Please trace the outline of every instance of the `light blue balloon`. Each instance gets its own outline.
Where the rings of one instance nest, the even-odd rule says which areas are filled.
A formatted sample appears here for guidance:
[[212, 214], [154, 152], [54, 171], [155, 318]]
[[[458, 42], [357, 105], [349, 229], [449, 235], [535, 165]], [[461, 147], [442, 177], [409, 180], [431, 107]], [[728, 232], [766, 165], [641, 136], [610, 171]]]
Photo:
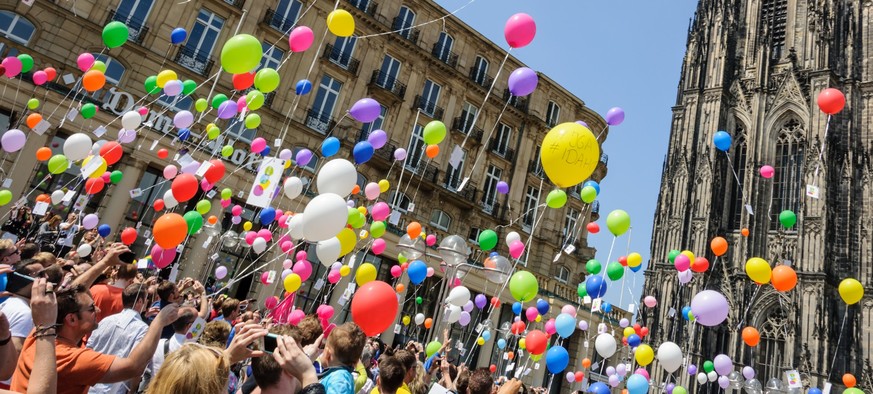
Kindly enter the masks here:
[[649, 388], [649, 383], [647, 379], [643, 376], [638, 374], [632, 374], [628, 379], [626, 384], [629, 394], [644, 394], [648, 392]]
[[732, 142], [732, 137], [727, 132], [723, 131], [717, 131], [713, 138], [713, 142], [716, 148], [722, 151], [726, 151], [730, 149]]
[[490, 340], [491, 339], [491, 335], [490, 331], [486, 331], [488, 330], [482, 332], [481, 337], [486, 341]]
[[330, 157], [337, 154], [340, 148], [340, 141], [335, 137], [329, 137], [323, 141], [321, 148], [322, 154], [325, 157]]
[[569, 363], [569, 355], [567, 350], [561, 346], [553, 346], [546, 352], [546, 361], [547, 367], [550, 373], [555, 374], [561, 373], [566, 369]]
[[499, 349], [503, 349], [506, 347], [506, 343], [505, 339], [501, 338], [497, 340], [497, 345]]
[[595, 189], [597, 195], [601, 194], [600, 193], [600, 188], [599, 184], [596, 181], [590, 180], [587, 181], [583, 183], [583, 188], [587, 186], [590, 186]]
[[576, 327], [576, 320], [568, 314], [562, 313], [558, 315], [555, 321], [555, 328], [558, 335], [563, 338], [567, 338], [572, 335]]

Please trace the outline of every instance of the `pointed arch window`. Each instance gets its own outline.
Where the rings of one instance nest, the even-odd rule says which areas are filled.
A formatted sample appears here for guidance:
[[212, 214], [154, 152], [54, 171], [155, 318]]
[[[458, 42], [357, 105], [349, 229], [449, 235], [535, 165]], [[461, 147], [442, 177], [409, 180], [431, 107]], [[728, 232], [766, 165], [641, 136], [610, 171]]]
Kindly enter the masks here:
[[766, 0], [762, 2], [760, 30], [762, 36], [768, 36], [771, 52], [771, 59], [780, 59], [785, 48], [787, 13], [787, 0]]
[[755, 368], [759, 375], [765, 377], [780, 376], [784, 368], [784, 356], [786, 352], [786, 342], [788, 334], [788, 321], [787, 316], [784, 310], [781, 306], [775, 306], [770, 308], [766, 314], [762, 314], [762, 322], [757, 325], [761, 337], [758, 348], [761, 352], [755, 351]]
[[728, 181], [731, 186], [730, 199], [728, 203], [730, 208], [730, 229], [735, 230], [739, 230], [742, 221], [742, 217], [744, 210], [744, 197], [743, 192], [746, 175], [747, 148], [745, 132], [743, 126], [738, 125], [734, 133], [735, 143], [732, 149], [731, 163], [739, 181], [738, 185], [732, 174], [728, 174]]
[[775, 230], [779, 224], [778, 219], [779, 213], [785, 210], [790, 210], [796, 213], [800, 207], [800, 200], [803, 188], [802, 179], [804, 155], [803, 127], [797, 119], [792, 118], [783, 124], [779, 133], [776, 146], [774, 165], [776, 173], [774, 177], [772, 200], [770, 211], [770, 229]]

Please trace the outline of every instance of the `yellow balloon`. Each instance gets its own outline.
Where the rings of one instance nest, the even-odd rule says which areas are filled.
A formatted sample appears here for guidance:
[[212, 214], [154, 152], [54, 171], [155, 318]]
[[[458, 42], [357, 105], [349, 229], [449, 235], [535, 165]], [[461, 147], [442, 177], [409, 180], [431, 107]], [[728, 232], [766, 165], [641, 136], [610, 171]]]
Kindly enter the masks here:
[[338, 8], [330, 13], [327, 18], [327, 25], [330, 32], [339, 37], [348, 37], [354, 34], [355, 26], [355, 22], [353, 16], [347, 11]]
[[534, 320], [539, 323], [540, 322], [542, 321], [542, 317], [541, 315], [537, 315], [536, 319]]
[[635, 333], [634, 329], [631, 327], [625, 327], [623, 331], [623, 336], [626, 338]]
[[530, 355], [531, 360], [534, 361], [538, 361], [542, 358], [542, 354], [538, 354], [540, 355]]
[[380, 192], [382, 192], [383, 193], [388, 191], [390, 186], [389, 182], [385, 179], [383, 179], [378, 182], [379, 189], [380, 187]]
[[86, 168], [91, 160], [95, 157], [100, 160], [100, 165], [87, 177], [92, 178], [97, 178], [102, 176], [106, 172], [107, 168], [107, 163], [103, 157], [91, 155], [85, 158], [82, 163], [82, 168]]
[[526, 349], [526, 339], [524, 338], [520, 338], [518, 341], [518, 345], [520, 349]]
[[409, 316], [407, 315], [408, 316], [403, 316], [402, 321], [403, 324], [405, 325], [409, 325], [411, 320]]
[[157, 75], [157, 79], [156, 83], [158, 87], [163, 88], [166, 84], [168, 82], [172, 80], [178, 80], [178, 77], [175, 71], [169, 70], [163, 70]]
[[354, 230], [347, 228], [345, 228], [336, 236], [340, 243], [341, 249], [340, 256], [344, 256], [353, 251], [356, 244], [357, 240]]
[[340, 269], [340, 273], [342, 277], [348, 276], [350, 272], [351, 271], [349, 266], [347, 265], [343, 265]]
[[635, 354], [635, 358], [638, 364], [642, 366], [646, 366], [651, 363], [654, 359], [654, 351], [650, 346], [646, 344], [642, 344], [637, 347]]
[[283, 281], [284, 288], [287, 292], [292, 293], [297, 291], [300, 287], [302, 283], [301, 278], [298, 274], [294, 273], [290, 273], [292, 274], [287, 275]]
[[252, 223], [249, 221], [245, 221], [243, 225], [243, 229], [246, 231], [250, 231], [252, 227]]
[[685, 250], [680, 253], [680, 254], [684, 255], [688, 258], [690, 262], [694, 262], [695, 260], [695, 256], [693, 252], [686, 250]]
[[851, 278], [845, 278], [839, 285], [838, 290], [841, 297], [847, 305], [851, 305], [860, 301], [864, 294], [864, 289], [862, 284], [858, 280]]
[[636, 267], [641, 265], [642, 261], [642, 257], [639, 253], [633, 252], [634, 253], [630, 253], [627, 257], [627, 262], [629, 267]]
[[756, 257], [748, 259], [745, 265], [745, 270], [750, 279], [759, 284], [765, 284], [770, 282], [772, 270], [768, 262], [762, 258]]
[[566, 188], [576, 185], [588, 179], [595, 169], [600, 159], [600, 147], [594, 135], [588, 128], [573, 122], [568, 122], [557, 125], [548, 132], [542, 144], [541, 159], [544, 171], [551, 181], [559, 187]]
[[482, 345], [484, 345], [485, 341], [483, 337], [478, 337], [477, 342], [477, 344], [481, 346]]
[[357, 268], [355, 280], [359, 287], [376, 279], [377, 273], [377, 269], [373, 264], [369, 263], [365, 263]]
[[358, 212], [359, 212], [364, 215], [367, 215], [367, 208], [362, 206], [357, 208]]

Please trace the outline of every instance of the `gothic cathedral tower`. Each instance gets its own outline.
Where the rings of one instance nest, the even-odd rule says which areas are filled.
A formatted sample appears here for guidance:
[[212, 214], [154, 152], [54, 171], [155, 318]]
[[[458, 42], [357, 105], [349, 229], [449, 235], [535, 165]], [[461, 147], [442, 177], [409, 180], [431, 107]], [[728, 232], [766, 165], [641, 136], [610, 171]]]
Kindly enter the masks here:
[[[673, 112], [668, 152], [664, 163], [644, 295], [658, 297], [658, 306], [641, 310], [640, 323], [650, 328], [652, 347], [668, 340], [678, 343], [687, 357], [687, 363], [699, 366], [723, 352], [732, 358], [736, 369], [752, 366], [763, 386], [772, 378], [785, 379], [784, 370], [799, 370], [805, 387], [822, 387], [827, 380], [839, 387], [840, 377], [847, 372], [854, 373], [862, 390], [873, 390], [873, 298], [869, 297], [873, 288], [873, 161], [873, 0], [701, 0], [688, 30], [687, 46]], [[731, 308], [727, 322], [710, 329], [685, 320], [680, 311], [702, 289], [718, 290], [728, 298]], [[800, 281], [795, 289], [781, 294], [770, 285], [758, 286], [745, 275], [744, 264], [751, 257], [762, 257], [773, 265], [787, 264], [796, 270]], [[712, 262], [708, 271], [682, 286], [667, 255], [673, 250], [690, 250]], [[819, 92], [831, 86], [846, 93], [846, 109], [829, 119], [815, 104]], [[840, 299], [835, 286], [847, 276], [859, 279], [869, 295], [850, 308]], [[701, 385], [682, 368], [670, 378], [656, 365], [652, 372], [653, 383], [671, 379], [696, 392], [716, 392], [717, 383]], [[713, 134], [720, 129], [729, 132], [734, 143], [726, 153], [713, 147]], [[755, 326], [761, 334], [761, 343], [753, 348], [745, 345], [740, 335], [744, 326]], [[723, 236], [730, 245], [728, 253], [716, 259], [709, 247], [711, 238]], [[797, 213], [797, 224], [789, 229], [782, 228], [777, 217], [785, 209]], [[775, 167], [775, 176], [766, 179], [758, 173], [763, 164]], [[808, 196], [808, 184], [819, 189], [817, 196]]]

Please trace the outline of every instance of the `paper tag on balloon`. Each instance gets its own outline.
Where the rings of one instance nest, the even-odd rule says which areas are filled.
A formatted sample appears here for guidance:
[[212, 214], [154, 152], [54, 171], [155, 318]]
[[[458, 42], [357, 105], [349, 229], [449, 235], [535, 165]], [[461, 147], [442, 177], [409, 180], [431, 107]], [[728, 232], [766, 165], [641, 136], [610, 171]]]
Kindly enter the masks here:
[[599, 298], [592, 300], [591, 312], [599, 312], [602, 300]]
[[203, 177], [212, 165], [209, 161], [204, 161], [200, 166], [196, 172], [195, 175], [198, 177]]
[[509, 363], [506, 368], [506, 372], [510, 372], [510, 371], [514, 370], [515, 365], [513, 364], [515, 363]]
[[503, 358], [504, 360], [508, 360], [509, 359], [508, 354], [509, 353], [504, 352], [503, 354]]
[[802, 388], [803, 386], [800, 375], [799, 371], [795, 370], [789, 370], [785, 372], [787, 380], [787, 384], [789, 388]]
[[142, 224], [141, 220], [140, 222], [137, 222], [135, 226], [135, 229], [139, 230], [141, 228]]
[[564, 253], [565, 253], [569, 255], [573, 253], [576, 249], [574, 245], [570, 244], [572, 245], [568, 245], [563, 249]]
[[673, 317], [675, 316], [676, 312], [676, 310], [675, 309], [671, 307], [668, 312], [668, 316], [672, 318]]
[[589, 346], [589, 340], [588, 342], [587, 340], [583, 342], [583, 346], [586, 348], [590, 347]]
[[401, 214], [399, 211], [395, 210], [390, 215], [388, 219], [389, 223], [394, 225], [398, 225], [400, 220]]
[[241, 198], [245, 196], [245, 195], [244, 191], [240, 190], [239, 192], [238, 190], [237, 197], [240, 198]]
[[463, 159], [464, 153], [460, 146], [456, 144], [454, 147], [449, 159], [449, 164], [454, 168], [458, 168], [461, 161]]
[[825, 382], [824, 385], [822, 392], [822, 394], [830, 394], [832, 386], [833, 385], [829, 382]]
[[320, 278], [314, 283], [313, 288], [315, 290], [319, 290], [323, 287], [324, 283], [324, 280]]
[[179, 266], [180, 265], [176, 264], [172, 266], [170, 275], [169, 276], [168, 280], [171, 282], [176, 282], [179, 271]]
[[149, 229], [145, 229], [147, 230], [144, 230], [143, 237], [148, 238], [150, 238], [152, 234], [150, 230]]
[[746, 203], [745, 208], [749, 214], [750, 215], [754, 215], [753, 209], [751, 205], [747, 204]]
[[176, 247], [177, 254], [178, 253], [182, 253], [184, 250], [184, 244], [181, 244]]
[[516, 354], [520, 357], [521, 357], [525, 354], [524, 353], [522, 350], [518, 350], [518, 354]]
[[811, 185], [807, 185], [806, 188], [806, 196], [818, 199], [820, 198], [820, 190], [817, 186]]
[[632, 303], [628, 305], [627, 312], [631, 314], [633, 314], [635, 310], [635, 304]]
[[211, 199], [212, 198], [214, 197], [216, 193], [215, 189], [211, 190], [207, 193], [207, 198]]
[[476, 331], [478, 335], [479, 334], [484, 330], [484, 325], [483, 323], [479, 323], [476, 327]]
[[45, 134], [46, 131], [51, 127], [51, 123], [45, 120], [42, 120], [35, 126], [33, 130], [36, 134], [41, 135]]
[[88, 178], [100, 168], [103, 164], [103, 160], [97, 160], [97, 158], [93, 158], [95, 159], [89, 160], [88, 164], [81, 168], [81, 173], [83, 177]]
[[271, 284], [275, 282], [277, 274], [275, 270], [270, 270], [272, 271], [269, 271], [267, 280], [268, 284]]
[[408, 204], [407, 211], [409, 213], [410, 213], [414, 212], [415, 208], [415, 204], [411, 202]]
[[210, 245], [213, 240], [213, 236], [210, 235], [204, 242], [202, 247], [205, 249], [206, 248]]
[[558, 252], [553, 259], [553, 263], [557, 262], [560, 258], [561, 256], [561, 252]]
[[589, 304], [593, 301], [592, 300], [590, 296], [586, 295], [583, 299], [583, 303], [585, 304]]
[[49, 203], [45, 202], [36, 202], [36, 204], [35, 204], [32, 212], [34, 215], [43, 216], [45, 215], [49, 207]]
[[62, 201], [67, 202], [71, 202], [74, 197], [76, 193], [74, 190], [70, 190], [68, 191], [67, 191], [62, 199]]
[[282, 143], [282, 139], [280, 138], [278, 138], [274, 140], [274, 145], [277, 149], [278, 148], [280, 147]]
[[219, 253], [215, 253], [209, 258], [213, 261], [218, 261], [218, 260], [220, 257]]
[[93, 134], [98, 138], [103, 136], [107, 131], [105, 127], [101, 125], [94, 129]]
[[67, 120], [71, 121], [71, 122], [75, 120], [79, 113], [78, 109], [74, 108], [73, 108], [67, 113], [66, 118]]
[[150, 259], [143, 258], [138, 260], [137, 261], [136, 266], [137, 264], [137, 269], [148, 269], [148, 266]]
[[153, 151], [155, 149], [159, 142], [158, 140], [155, 140], [150, 147], [150, 150]]
[[191, 325], [186, 335], [186, 342], [193, 342], [197, 341], [197, 340], [204, 330], [207, 322], [201, 317], [197, 317], [197, 318]]
[[151, 238], [147, 238], [149, 239], [146, 239], [145, 244], [144, 244], [146, 248], [150, 247], [152, 243], [152, 239]]
[[2, 188], [10, 188], [13, 182], [12, 178], [7, 178], [3, 180], [2, 184]]
[[194, 160], [186, 151], [184, 154], [180, 154], [176, 161], [180, 166], [180, 167], [184, 167], [189, 164], [195, 161]]
[[463, 357], [464, 356], [466, 355], [467, 349], [462, 348], [458, 348], [459, 355]]
[[393, 332], [395, 333], [393, 334], [400, 334], [402, 327], [400, 324], [395, 324]]
[[141, 188], [137, 188], [130, 190], [130, 192], [129, 193], [131, 198], [136, 198], [140, 196], [142, 196], [143, 193]]
[[343, 306], [347, 303], [348, 299], [345, 295], [344, 293], [343, 296], [338, 299], [340, 300], [337, 301], [339, 305]]
[[540, 364], [539, 363], [535, 363], [534, 366], [534, 370], [538, 370], [540, 368]]
[[597, 370], [599, 367], [599, 362], [594, 362], [596, 363], [592, 364], [590, 370]]

